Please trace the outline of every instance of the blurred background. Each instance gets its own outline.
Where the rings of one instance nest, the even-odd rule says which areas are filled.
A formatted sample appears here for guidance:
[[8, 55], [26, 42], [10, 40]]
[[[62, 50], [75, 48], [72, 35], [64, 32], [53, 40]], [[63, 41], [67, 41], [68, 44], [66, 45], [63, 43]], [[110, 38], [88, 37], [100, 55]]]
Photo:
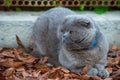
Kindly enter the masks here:
[[16, 38], [15, 40], [15, 35], [18, 35], [24, 44], [27, 46], [29, 45], [29, 42], [31, 35], [33, 25], [38, 16], [40, 16], [42, 13], [51, 8], [60, 6], [62, 7], [66, 7], [72, 10], [81, 15], [82, 14], [88, 15], [92, 17], [92, 18], [96, 20], [97, 24], [99, 24], [99, 27], [103, 33], [104, 33], [108, 40], [110, 44], [115, 44], [118, 46], [120, 46], [120, 0], [0, 0], [0, 47], [17, 47]]

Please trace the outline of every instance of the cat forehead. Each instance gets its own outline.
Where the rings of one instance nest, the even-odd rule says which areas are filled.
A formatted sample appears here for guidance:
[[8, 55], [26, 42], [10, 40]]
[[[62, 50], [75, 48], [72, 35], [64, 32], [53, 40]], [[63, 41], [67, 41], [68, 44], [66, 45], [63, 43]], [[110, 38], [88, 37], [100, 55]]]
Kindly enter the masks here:
[[88, 16], [84, 15], [69, 15], [65, 17], [63, 24], [66, 25], [70, 25], [68, 26], [73, 25], [71, 26], [76, 25], [74, 26], [84, 23], [89, 23], [93, 24], [93, 20]]

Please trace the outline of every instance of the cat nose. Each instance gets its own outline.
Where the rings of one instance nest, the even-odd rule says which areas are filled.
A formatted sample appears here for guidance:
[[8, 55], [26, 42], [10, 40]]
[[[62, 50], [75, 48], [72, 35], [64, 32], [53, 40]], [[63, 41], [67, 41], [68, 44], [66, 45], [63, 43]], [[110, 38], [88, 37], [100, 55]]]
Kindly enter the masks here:
[[65, 38], [69, 36], [69, 32], [67, 32], [63, 34], [64, 39]]

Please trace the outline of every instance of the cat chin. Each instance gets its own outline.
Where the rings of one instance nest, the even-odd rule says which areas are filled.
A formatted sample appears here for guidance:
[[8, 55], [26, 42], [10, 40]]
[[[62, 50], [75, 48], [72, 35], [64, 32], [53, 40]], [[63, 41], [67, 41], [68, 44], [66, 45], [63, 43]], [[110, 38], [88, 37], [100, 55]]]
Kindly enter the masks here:
[[69, 51], [72, 51], [84, 49], [81, 47], [82, 48], [78, 47], [80, 48], [72, 46], [65, 45], [63, 46], [64, 48], [65, 49]]

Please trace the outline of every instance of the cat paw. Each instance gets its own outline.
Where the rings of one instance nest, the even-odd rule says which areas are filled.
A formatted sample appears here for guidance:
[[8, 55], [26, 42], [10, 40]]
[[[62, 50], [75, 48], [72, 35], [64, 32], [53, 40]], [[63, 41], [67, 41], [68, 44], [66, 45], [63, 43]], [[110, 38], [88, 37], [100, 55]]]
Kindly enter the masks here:
[[98, 70], [95, 68], [91, 68], [88, 72], [88, 73], [86, 74], [91, 75], [93, 76], [98, 74]]
[[102, 77], [103, 78], [109, 77], [109, 72], [105, 69], [103, 70], [98, 71], [98, 76]]

